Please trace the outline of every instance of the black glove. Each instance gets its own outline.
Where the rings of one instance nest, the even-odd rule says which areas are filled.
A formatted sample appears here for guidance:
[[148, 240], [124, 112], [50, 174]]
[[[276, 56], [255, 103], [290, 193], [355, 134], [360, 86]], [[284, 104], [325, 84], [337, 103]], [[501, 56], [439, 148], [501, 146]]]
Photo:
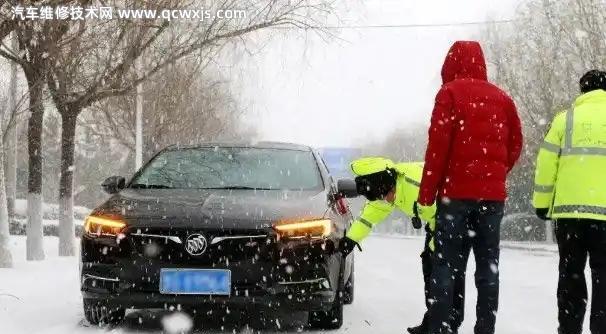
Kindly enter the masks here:
[[419, 216], [418, 209], [418, 203], [415, 201], [413, 205], [413, 213], [415, 215], [411, 218], [411, 222], [415, 230], [416, 229], [421, 229], [422, 227], [422, 222]]
[[342, 254], [345, 257], [349, 255], [354, 249], [356, 246], [361, 252], [361, 248], [358, 243], [347, 237], [345, 237], [340, 241], [339, 250]]
[[536, 216], [540, 219], [545, 221], [551, 219], [547, 216], [550, 210], [547, 208], [536, 208]]

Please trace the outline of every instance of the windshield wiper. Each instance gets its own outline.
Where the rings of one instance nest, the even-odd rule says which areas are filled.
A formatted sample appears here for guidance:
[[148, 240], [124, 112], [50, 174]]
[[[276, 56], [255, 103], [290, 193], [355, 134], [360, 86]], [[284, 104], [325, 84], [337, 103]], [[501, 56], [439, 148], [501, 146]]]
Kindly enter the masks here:
[[129, 188], [140, 189], [172, 189], [174, 188], [166, 185], [152, 184], [133, 184], [129, 186], [131, 187]]
[[219, 190], [274, 190], [276, 189], [262, 187], [258, 187], [240, 186], [226, 186], [222, 187], [216, 187], [202, 188], [200, 189]]

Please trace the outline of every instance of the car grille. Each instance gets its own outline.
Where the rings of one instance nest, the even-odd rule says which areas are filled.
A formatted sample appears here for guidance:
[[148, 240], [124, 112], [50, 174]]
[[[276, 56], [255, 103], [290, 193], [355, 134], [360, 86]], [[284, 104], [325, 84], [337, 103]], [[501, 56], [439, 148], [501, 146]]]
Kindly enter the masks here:
[[[136, 255], [124, 270], [129, 271], [126, 275], [132, 277], [125, 288], [141, 291], [157, 292], [161, 268], [178, 268], [229, 269], [232, 274], [232, 294], [238, 296], [262, 296], [268, 287], [274, 286], [279, 282], [301, 281], [326, 277], [323, 259], [324, 252], [320, 244], [312, 247], [308, 245], [285, 252], [283, 243], [279, 243], [271, 231], [258, 230], [175, 228], [138, 228], [134, 227], [126, 232], [126, 238], [129, 242], [131, 251]], [[186, 239], [193, 234], [202, 234], [207, 240], [206, 251], [199, 255], [192, 255], [186, 251]]]
[[[167, 265], [180, 265], [185, 264], [199, 266], [225, 268], [241, 261], [253, 262], [261, 260], [269, 260], [275, 257], [275, 238], [268, 232], [253, 230], [212, 230], [176, 228], [135, 228], [128, 232], [128, 237], [131, 241], [133, 248], [138, 254], [155, 262]], [[206, 240], [205, 251], [198, 255], [192, 255], [186, 249], [188, 237], [195, 234], [201, 234]]]

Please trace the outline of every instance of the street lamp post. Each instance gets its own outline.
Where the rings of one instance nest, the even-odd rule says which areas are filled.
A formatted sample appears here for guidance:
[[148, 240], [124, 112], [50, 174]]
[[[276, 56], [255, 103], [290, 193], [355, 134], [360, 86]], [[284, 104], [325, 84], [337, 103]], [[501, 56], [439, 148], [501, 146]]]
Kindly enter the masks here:
[[[142, 117], [143, 91], [142, 83], [138, 83], [136, 87], [136, 97], [135, 132], [135, 166], [137, 170], [142, 166], [143, 159], [142, 155], [143, 155]], [[135, 63], [137, 73], [140, 73], [141, 67], [141, 61], [139, 57]]]

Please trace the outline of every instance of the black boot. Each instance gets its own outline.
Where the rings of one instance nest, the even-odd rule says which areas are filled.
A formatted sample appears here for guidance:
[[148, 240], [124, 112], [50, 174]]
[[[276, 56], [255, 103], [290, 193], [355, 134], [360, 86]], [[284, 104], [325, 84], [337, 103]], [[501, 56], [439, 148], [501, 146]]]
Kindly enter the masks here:
[[413, 334], [427, 334], [428, 332], [428, 326], [424, 323], [421, 324], [421, 325], [414, 327], [412, 327], [407, 329], [408, 333]]

